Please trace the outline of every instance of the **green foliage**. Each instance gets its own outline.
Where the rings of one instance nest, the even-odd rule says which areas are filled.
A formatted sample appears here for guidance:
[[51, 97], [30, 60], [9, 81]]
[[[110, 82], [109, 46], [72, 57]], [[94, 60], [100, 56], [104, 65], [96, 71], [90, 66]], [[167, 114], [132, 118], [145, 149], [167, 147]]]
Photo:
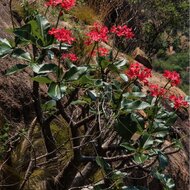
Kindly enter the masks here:
[[87, 70], [87, 67], [80, 67], [72, 66], [65, 74], [63, 78], [64, 80], [69, 81], [73, 81], [77, 80], [82, 76], [84, 75]]
[[[155, 0], [151, 1], [147, 1], [147, 5], [143, 7], [143, 12], [139, 13], [143, 18], [143, 28], [142, 32], [145, 37], [144, 41], [146, 45], [145, 46], [146, 52], [151, 54], [151, 53], [155, 54], [158, 50], [163, 48], [163, 40], [162, 35], [164, 32], [168, 34], [169, 37], [175, 39], [178, 34], [176, 33], [180, 30], [183, 33], [187, 30], [188, 24], [186, 19], [184, 19], [188, 17], [189, 4], [187, 0], [180, 1], [179, 3], [175, 3], [177, 2], [173, 0], [166, 1], [158, 0]], [[146, 2], [144, 1], [137, 1], [132, 3], [137, 4], [141, 6]]]
[[67, 88], [64, 84], [60, 84], [52, 82], [49, 87], [48, 91], [48, 95], [53, 99], [55, 100], [59, 100], [65, 95], [66, 89]]
[[8, 69], [7, 68], [6, 75], [10, 75], [22, 70], [28, 66], [29, 65], [21, 64], [17, 64], [12, 67]]
[[161, 181], [161, 182], [164, 186], [164, 190], [170, 190], [174, 188], [175, 186], [175, 184], [173, 180], [167, 175], [159, 173], [161, 172], [156, 171], [154, 174], [155, 177]]
[[4, 39], [0, 38], [0, 57], [4, 57], [12, 52], [12, 47], [10, 43], [7, 39]]
[[159, 59], [154, 62], [153, 67], [155, 70], [156, 71], [162, 72], [165, 70], [173, 71], [174, 70], [181, 74], [180, 75], [182, 80], [182, 81], [180, 85], [181, 89], [184, 90], [185, 93], [189, 94], [189, 88], [188, 90], [189, 84], [189, 53], [185, 52], [183, 54], [183, 52], [181, 53], [177, 53], [173, 55], [162, 58]]

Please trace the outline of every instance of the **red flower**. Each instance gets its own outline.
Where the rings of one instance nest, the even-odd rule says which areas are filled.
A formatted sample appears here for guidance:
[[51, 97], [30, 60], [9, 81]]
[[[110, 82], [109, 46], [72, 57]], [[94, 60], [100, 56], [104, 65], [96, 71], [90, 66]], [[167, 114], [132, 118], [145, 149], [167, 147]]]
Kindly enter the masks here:
[[101, 57], [102, 56], [107, 56], [109, 52], [109, 50], [105, 48], [101, 47], [98, 49], [98, 51]]
[[165, 70], [163, 74], [164, 77], [169, 80], [172, 86], [176, 86], [179, 85], [181, 80], [180, 81], [180, 76], [176, 71], [170, 72], [172, 71]]
[[72, 36], [72, 35], [71, 31], [67, 30], [63, 28], [61, 29], [57, 29], [53, 28], [47, 32], [51, 35], [52, 35], [59, 41], [64, 43], [73, 44], [71, 43], [75, 40]]
[[65, 59], [67, 58], [68, 59], [74, 62], [78, 60], [78, 57], [73, 53], [70, 53], [66, 54], [62, 54], [62, 58]]
[[146, 68], [141, 64], [137, 62], [136, 62], [132, 64], [131, 64], [129, 68], [126, 72], [126, 73], [128, 76], [129, 77], [132, 79], [138, 78], [141, 81], [146, 85], [148, 84], [147, 78], [150, 78], [151, 76], [151, 69]]
[[84, 43], [89, 45], [93, 43], [94, 42], [101, 42], [99, 41], [107, 42], [108, 40], [108, 35], [107, 37], [109, 30], [108, 32], [108, 28], [105, 26], [103, 26], [99, 23], [94, 23], [93, 27], [90, 32], [86, 34], [89, 38], [89, 39]]
[[76, 1], [77, 0], [50, 0], [44, 4], [47, 6], [55, 6], [60, 5], [63, 9], [68, 10], [70, 10], [74, 5], [75, 7]]
[[61, 2], [61, 7], [66, 10], [70, 10], [74, 5], [75, 7], [76, 0], [63, 0], [62, 4]]
[[93, 53], [92, 51], [90, 56], [92, 56], [93, 57], [98, 55], [99, 56], [107, 56], [109, 52], [109, 50], [103, 47], [99, 47], [98, 49], [93, 51]]
[[50, 0], [44, 4], [47, 6], [56, 6], [60, 4], [61, 2], [62, 4], [62, 0]]
[[151, 96], [157, 97], [160, 96], [165, 96], [163, 95], [167, 92], [166, 91], [164, 88], [160, 87], [156, 84], [149, 84], [149, 90], [151, 94]]
[[174, 106], [174, 108], [177, 109], [181, 107], [188, 107], [189, 106], [187, 100], [186, 102], [182, 96], [178, 96], [178, 97], [174, 95], [172, 95], [168, 98], [173, 102]]
[[111, 32], [114, 33], [119, 37], [127, 37], [125, 38], [130, 39], [134, 37], [134, 33], [132, 32], [132, 28], [130, 28], [125, 25], [123, 26], [114, 26], [111, 28]]

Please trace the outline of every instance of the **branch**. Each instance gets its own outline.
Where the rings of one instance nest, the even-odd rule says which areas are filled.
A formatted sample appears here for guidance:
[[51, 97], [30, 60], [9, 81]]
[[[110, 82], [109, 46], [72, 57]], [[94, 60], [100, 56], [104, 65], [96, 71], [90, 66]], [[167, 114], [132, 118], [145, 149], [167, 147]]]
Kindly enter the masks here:
[[44, 165], [51, 163], [55, 161], [57, 161], [58, 157], [53, 157], [55, 158], [50, 159], [47, 161], [37, 164], [37, 167], [42, 167]]
[[88, 122], [89, 122], [95, 118], [97, 116], [93, 115], [91, 115], [87, 117], [74, 124], [74, 126], [78, 128], [79, 127], [87, 123]]
[[71, 100], [72, 102], [74, 98], [79, 91], [79, 88], [75, 88], [74, 92], [73, 90], [72, 92], [69, 96], [69, 98], [65, 105], [63, 106], [65, 107], [69, 106], [71, 102]]
[[59, 111], [61, 115], [67, 122], [68, 123], [72, 126], [76, 125], [75, 124], [75, 123], [70, 116], [66, 113], [64, 109], [65, 109], [60, 100], [58, 102], [57, 100], [56, 106]]
[[172, 151], [164, 152], [164, 154], [169, 155], [175, 154], [176, 153], [180, 151], [181, 149], [180, 148]]
[[24, 179], [21, 185], [20, 186], [19, 190], [22, 190], [24, 187], [29, 178], [32, 173], [34, 166], [34, 162], [32, 158], [32, 157], [31, 155], [31, 160], [30, 161], [26, 172], [25, 175]]
[[90, 175], [95, 166], [92, 162], [88, 162], [82, 170], [83, 171], [79, 172], [78, 173], [74, 179], [71, 186], [72, 188], [74, 187], [78, 187], [82, 185], [84, 185], [84, 181], [86, 181]]
[[[117, 156], [111, 157], [102, 157], [105, 161], [110, 162], [115, 162], [123, 160], [126, 160], [130, 158], [136, 154], [134, 153], [130, 153], [132, 154], [124, 155]], [[96, 156], [81, 156], [81, 161], [87, 162], [88, 160], [88, 162], [91, 161], [96, 161]]]
[[56, 112], [52, 115], [47, 118], [44, 122], [45, 126], [47, 123], [51, 123], [56, 117], [57, 119], [57, 116], [61, 113], [58, 111]]

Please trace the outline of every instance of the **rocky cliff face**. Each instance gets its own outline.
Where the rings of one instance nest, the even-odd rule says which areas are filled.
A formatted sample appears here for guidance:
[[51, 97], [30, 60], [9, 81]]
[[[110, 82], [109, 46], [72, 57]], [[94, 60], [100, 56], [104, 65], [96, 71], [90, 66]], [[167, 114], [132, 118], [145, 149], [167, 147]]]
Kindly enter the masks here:
[[[15, 122], [23, 122], [23, 121], [27, 122], [30, 120], [29, 117], [31, 110], [30, 108], [32, 103], [31, 88], [31, 82], [29, 79], [29, 74], [26, 70], [26, 72], [19, 73], [15, 75], [7, 76], [5, 76], [5, 70], [18, 63], [18, 60], [15, 60], [7, 57], [3, 59], [0, 59], [0, 107], [1, 113], [3, 113], [8, 120]], [[0, 37], [3, 38], [7, 38], [11, 39], [11, 34], [12, 33], [8, 32], [12, 30], [12, 23], [10, 14], [8, 1], [4, 0], [1, 4], [0, 9], [1, 16], [0, 14], [1, 19], [0, 20]]]

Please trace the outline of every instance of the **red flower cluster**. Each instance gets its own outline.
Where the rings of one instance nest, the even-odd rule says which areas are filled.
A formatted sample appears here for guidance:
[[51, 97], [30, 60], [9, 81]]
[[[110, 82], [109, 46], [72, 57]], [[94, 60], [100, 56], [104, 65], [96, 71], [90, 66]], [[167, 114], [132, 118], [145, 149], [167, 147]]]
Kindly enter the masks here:
[[132, 32], [132, 28], [130, 28], [125, 25], [123, 26], [114, 26], [111, 28], [111, 32], [114, 33], [119, 37], [127, 37], [125, 38], [130, 39], [134, 37], [134, 33]]
[[78, 60], [78, 56], [77, 58], [76, 54], [72, 53], [68, 53], [66, 54], [62, 54], [62, 59], [66, 59], [66, 58], [74, 62]]
[[89, 55], [93, 57], [98, 55], [99, 56], [103, 56], [101, 57], [106, 56], [107, 56], [109, 52], [109, 50], [103, 47], [99, 47], [99, 49], [98, 47], [96, 51], [95, 49], [92, 53], [91, 51], [91, 55]]
[[176, 71], [170, 72], [172, 71], [165, 70], [163, 74], [164, 77], [169, 80], [172, 86], [176, 86], [180, 84], [180, 76]]
[[55, 6], [60, 5], [63, 9], [68, 10], [70, 10], [74, 5], [75, 7], [76, 1], [77, 0], [50, 0], [44, 4], [47, 6]]
[[147, 78], [150, 78], [152, 76], [151, 73], [151, 69], [146, 68], [141, 64], [137, 62], [136, 62], [132, 64], [131, 64], [129, 68], [126, 72], [127, 76], [128, 76], [132, 79], [138, 78], [141, 81], [146, 85], [148, 84]]
[[93, 43], [94, 42], [98, 42], [102, 41], [104, 42], [108, 42], [108, 36], [107, 36], [109, 31], [107, 27], [105, 26], [100, 25], [102, 24], [95, 22], [97, 23], [94, 23], [93, 27], [90, 32], [86, 34], [89, 38], [85, 43], [85, 44], [89, 45]]
[[62, 0], [50, 0], [44, 4], [47, 6], [56, 6], [60, 4], [61, 2], [62, 4]]
[[102, 56], [107, 56], [109, 52], [109, 50], [103, 47], [100, 47], [98, 50], [99, 55]]
[[72, 44], [72, 42], [76, 39], [72, 37], [72, 35], [71, 31], [64, 29], [65, 28], [59, 29], [53, 28], [47, 32], [51, 35], [52, 35], [59, 41], [65, 43]]
[[149, 84], [149, 88], [151, 96], [157, 97], [161, 96], [165, 96], [163, 95], [167, 92], [166, 91], [163, 87], [160, 87], [156, 84]]
[[178, 96], [172, 95], [168, 98], [173, 102], [174, 106], [174, 108], [177, 109], [181, 107], [188, 107], [189, 106], [187, 100], [186, 102], [182, 96]]
[[62, 8], [66, 10], [70, 10], [74, 5], [75, 7], [76, 0], [63, 0], [62, 4], [61, 5]]

